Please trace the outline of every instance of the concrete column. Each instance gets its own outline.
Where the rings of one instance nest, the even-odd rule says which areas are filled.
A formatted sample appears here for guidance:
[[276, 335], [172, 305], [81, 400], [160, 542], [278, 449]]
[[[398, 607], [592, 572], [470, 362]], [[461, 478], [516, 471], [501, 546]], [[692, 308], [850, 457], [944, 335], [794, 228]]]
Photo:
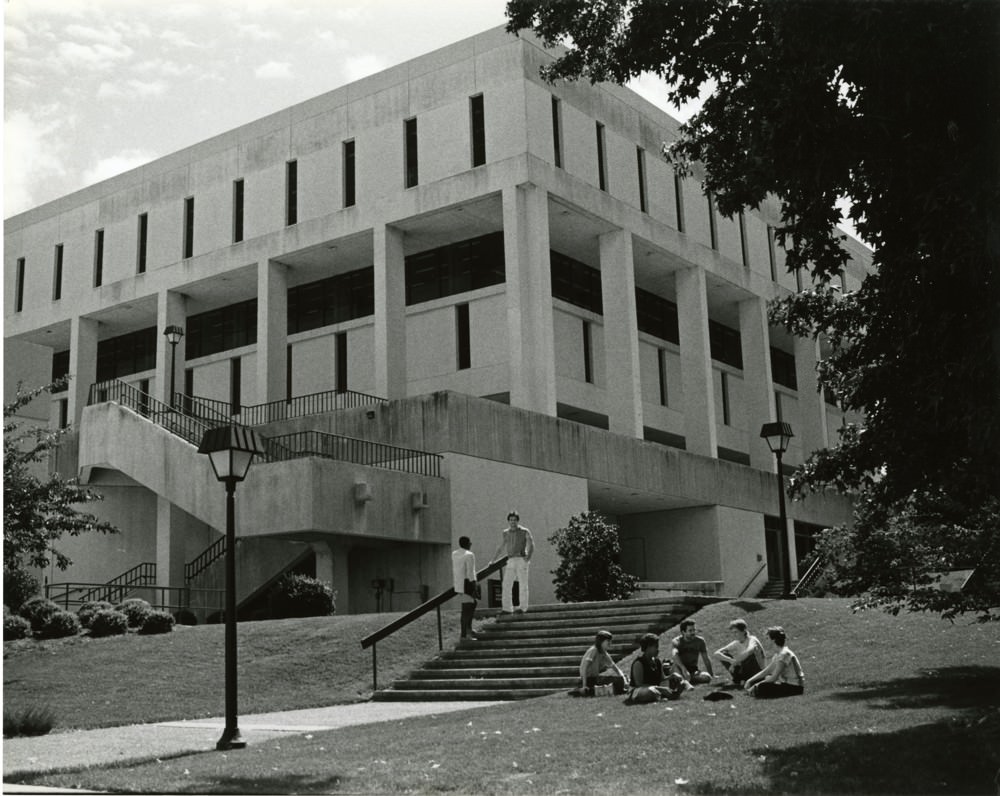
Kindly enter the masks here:
[[510, 355], [510, 405], [552, 416], [556, 416], [556, 383], [547, 191], [530, 183], [502, 190], [508, 331]]
[[349, 613], [348, 546], [325, 541], [311, 543], [316, 556], [316, 579], [330, 583], [335, 593], [336, 612], [342, 614]]
[[686, 451], [712, 457], [717, 457], [717, 434], [708, 321], [707, 291], [704, 271], [696, 267], [677, 271], [676, 283], [685, 429]]
[[642, 399], [632, 237], [627, 230], [618, 230], [600, 235], [600, 266], [604, 312], [605, 386], [610, 431], [642, 439], [643, 435]]
[[374, 340], [375, 390], [377, 395], [390, 399], [407, 397], [405, 274], [402, 230], [383, 224], [377, 224], [374, 229]]
[[[794, 529], [794, 522], [792, 518], [786, 517], [786, 532], [788, 536], [788, 541], [790, 578], [793, 582], [797, 581], [799, 577]], [[783, 486], [787, 486], [787, 482], [783, 480]]]
[[762, 424], [770, 422], [776, 418], [776, 412], [770, 353], [768, 324], [765, 300], [758, 296], [738, 302], [743, 366], [745, 413], [751, 467], [774, 472], [776, 461], [765, 441], [758, 436]]
[[71, 319], [69, 373], [71, 377], [68, 388], [68, 418], [71, 423], [78, 427], [84, 408], [87, 404], [90, 386], [97, 380], [97, 364], [98, 320], [76, 316]]
[[797, 391], [802, 429], [793, 429], [801, 440], [803, 456], [807, 457], [814, 451], [829, 446], [826, 405], [819, 387], [817, 371], [817, 363], [819, 359], [819, 341], [811, 338], [795, 338], [794, 345]]
[[184, 524], [181, 511], [163, 497], [157, 495], [156, 536], [156, 571], [157, 585], [167, 587], [184, 587]]
[[288, 267], [272, 259], [258, 263], [257, 316], [257, 404], [284, 400], [286, 395], [287, 341], [287, 283]]
[[184, 387], [185, 353], [185, 338], [181, 338], [172, 355], [172, 347], [163, 333], [167, 326], [176, 325], [186, 330], [186, 297], [179, 292], [167, 290], [159, 293], [157, 297], [157, 331], [155, 384], [153, 398], [170, 406], [171, 374], [171, 360], [174, 360], [174, 386], [176, 391], [182, 392]]

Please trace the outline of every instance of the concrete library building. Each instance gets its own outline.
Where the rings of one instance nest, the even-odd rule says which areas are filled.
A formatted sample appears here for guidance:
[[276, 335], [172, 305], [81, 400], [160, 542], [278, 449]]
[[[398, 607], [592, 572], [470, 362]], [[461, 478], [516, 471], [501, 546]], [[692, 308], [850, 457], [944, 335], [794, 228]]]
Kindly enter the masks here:
[[[824, 346], [768, 325], [766, 302], [809, 286], [786, 269], [772, 230], [779, 221], [777, 201], [723, 219], [695, 176], [678, 176], [660, 154], [679, 123], [628, 89], [605, 84], [543, 82], [538, 69], [553, 58], [537, 40], [497, 29], [469, 38], [242, 126], [6, 220], [4, 260], [5, 391], [69, 374], [67, 390], [38, 398], [25, 412], [36, 422], [70, 428], [53, 466], [104, 494], [89, 509], [121, 530], [63, 540], [72, 567], [40, 573], [53, 595], [78, 595], [100, 583], [147, 590], [160, 605], [209, 614], [224, 580], [226, 493], [197, 444], [207, 429], [232, 423], [254, 429], [267, 445], [235, 492], [240, 616], [263, 615], [269, 586], [289, 571], [331, 582], [341, 614], [409, 609], [451, 585], [450, 552], [466, 534], [482, 568], [496, 549], [510, 509], [517, 510], [537, 543], [530, 574], [531, 603], [554, 602], [552, 532], [583, 511], [601, 511], [619, 526], [623, 566], [640, 578], [642, 594], [694, 591], [751, 596], [781, 574], [782, 534], [788, 540], [792, 578], [821, 528], [850, 519], [850, 502], [824, 493], [789, 505], [784, 528], [779, 518], [777, 461], [759, 431], [765, 422], [786, 421], [796, 434], [783, 458], [787, 470], [834, 438], [844, 414], [818, 390], [816, 371]], [[845, 239], [851, 259], [841, 277], [844, 289], [855, 289], [871, 267], [867, 249]]]

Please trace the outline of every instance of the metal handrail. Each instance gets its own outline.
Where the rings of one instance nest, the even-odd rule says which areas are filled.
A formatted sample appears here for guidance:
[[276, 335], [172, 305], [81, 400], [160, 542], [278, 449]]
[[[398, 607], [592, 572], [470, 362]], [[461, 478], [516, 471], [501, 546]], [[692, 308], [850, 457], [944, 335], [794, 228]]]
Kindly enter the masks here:
[[173, 406], [179, 408], [184, 414], [222, 424], [232, 423], [231, 404], [225, 401], [180, 393], [174, 393], [174, 401]]
[[[440, 606], [457, 595], [453, 587], [448, 589], [428, 600], [401, 617], [362, 639], [361, 643], [362, 649], [372, 647], [373, 685], [373, 690], [377, 690], [377, 642], [396, 632], [433, 609], [437, 609], [437, 614], [439, 649], [443, 649], [443, 639], [440, 610]], [[507, 563], [508, 557], [504, 556], [481, 570], [476, 574], [477, 583], [502, 568]]]
[[817, 556], [806, 571], [790, 591], [792, 595], [798, 595], [799, 590], [812, 584], [819, 576], [825, 567], [826, 559], [821, 556]]
[[[206, 569], [225, 554], [227, 545], [225, 536], [223, 536], [211, 544], [190, 562], [185, 563], [185, 573], [184, 571], [185, 582], [189, 582]], [[237, 538], [236, 543], [238, 545], [242, 539]]]
[[328, 390], [288, 399], [240, 407], [239, 417], [242, 424], [250, 426], [262, 425], [271, 422], [302, 416], [386, 403], [387, 399], [349, 390]]
[[[81, 599], [84, 602], [101, 599], [111, 602], [119, 602], [123, 594], [138, 586], [148, 586], [156, 583], [156, 562], [143, 562], [133, 567], [105, 583], [96, 585], [83, 595]], [[116, 599], [111, 599], [112, 595]]]
[[[213, 602], [207, 602], [201, 608], [207, 611], [222, 610], [224, 589], [215, 589], [159, 586], [152, 584], [131, 585], [128, 591], [121, 595], [122, 599], [135, 592], [154, 592], [160, 597], [149, 601], [154, 609], [163, 610], [178, 610], [191, 606], [191, 597], [195, 594], [208, 594], [220, 598]], [[106, 584], [78, 582], [57, 583], [45, 584], [44, 591], [46, 597], [63, 606], [64, 610], [69, 610], [71, 606], [77, 607], [91, 601], [79, 595], [85, 590], [89, 592], [103, 588]], [[172, 595], [177, 598], [169, 601], [164, 597]], [[108, 600], [108, 602], [119, 602], [120, 600]]]
[[443, 457], [437, 454], [394, 446], [362, 439], [316, 431], [303, 431], [268, 438], [266, 445], [268, 461], [280, 461], [307, 456], [315, 456], [353, 463], [396, 470], [425, 476], [440, 477]]
[[754, 582], [767, 565], [766, 559], [747, 582], [737, 596], [737, 599], [741, 598]]
[[127, 407], [179, 437], [196, 445], [200, 443], [205, 431], [213, 426], [195, 417], [188, 415], [153, 398], [148, 394], [125, 382], [116, 379], [92, 384], [88, 396], [88, 405], [112, 401]]

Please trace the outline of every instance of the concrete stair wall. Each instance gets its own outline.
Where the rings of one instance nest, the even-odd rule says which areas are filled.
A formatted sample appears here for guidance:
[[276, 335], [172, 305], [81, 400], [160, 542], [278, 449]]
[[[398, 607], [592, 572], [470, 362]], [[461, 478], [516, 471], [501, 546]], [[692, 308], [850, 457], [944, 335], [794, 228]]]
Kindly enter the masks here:
[[536, 606], [525, 614], [499, 615], [495, 622], [485, 624], [475, 640], [462, 640], [455, 649], [444, 651], [407, 676], [373, 695], [375, 701], [492, 700], [511, 700], [541, 696], [570, 689], [578, 684], [580, 660], [599, 629], [605, 629], [615, 634], [609, 652], [617, 662], [635, 650], [640, 637], [647, 632], [662, 633], [716, 598], [691, 596]]

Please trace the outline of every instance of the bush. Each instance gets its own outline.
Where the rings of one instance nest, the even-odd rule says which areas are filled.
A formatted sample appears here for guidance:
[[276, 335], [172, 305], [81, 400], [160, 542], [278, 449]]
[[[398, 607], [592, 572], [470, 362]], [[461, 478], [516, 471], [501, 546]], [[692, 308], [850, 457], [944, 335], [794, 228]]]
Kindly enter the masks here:
[[12, 611], [17, 612], [25, 602], [38, 594], [39, 590], [38, 580], [22, 569], [4, 569], [3, 591], [5, 604], [9, 606]]
[[198, 624], [198, 621], [196, 616], [191, 610], [182, 608], [175, 612], [174, 617], [177, 624], [182, 625], [194, 626]]
[[115, 609], [126, 616], [128, 620], [128, 626], [131, 628], [141, 628], [145, 620], [153, 610], [151, 604], [144, 600], [139, 598], [133, 598], [122, 601]]
[[627, 599], [636, 588], [639, 578], [624, 571], [619, 563], [620, 547], [618, 527], [597, 512], [586, 512], [571, 518], [567, 527], [559, 529], [548, 539], [562, 560], [553, 572], [556, 597], [564, 602], [597, 601]]
[[53, 601], [39, 596], [27, 600], [20, 608], [18, 613], [31, 623], [32, 630], [39, 631], [53, 614], [61, 610], [59, 606]]
[[272, 610], [276, 618], [327, 616], [335, 612], [333, 593], [331, 586], [307, 575], [289, 574], [282, 577], [273, 588], [270, 594]]
[[80, 608], [77, 613], [80, 623], [83, 628], [90, 628], [92, 620], [96, 613], [102, 610], [114, 610], [113, 604], [107, 601], [90, 601], [83, 604]]
[[90, 634], [95, 637], [102, 637], [115, 635], [119, 635], [127, 633], [129, 624], [126, 615], [116, 610], [101, 610], [94, 615], [91, 621], [90, 630]]
[[4, 709], [3, 720], [3, 737], [35, 736], [47, 734], [54, 727], [55, 719], [52, 710], [47, 707], [41, 708], [31, 707], [26, 709], [12, 710]]
[[43, 638], [61, 638], [78, 635], [81, 630], [81, 624], [76, 614], [70, 611], [60, 610], [50, 616], [48, 620], [38, 633]]
[[29, 621], [23, 617], [14, 614], [4, 616], [4, 641], [9, 641], [21, 639], [28, 637], [31, 632], [31, 625]]
[[157, 611], [153, 610], [146, 617], [138, 632], [141, 634], [158, 634], [171, 632], [175, 623], [174, 616], [165, 611]]

